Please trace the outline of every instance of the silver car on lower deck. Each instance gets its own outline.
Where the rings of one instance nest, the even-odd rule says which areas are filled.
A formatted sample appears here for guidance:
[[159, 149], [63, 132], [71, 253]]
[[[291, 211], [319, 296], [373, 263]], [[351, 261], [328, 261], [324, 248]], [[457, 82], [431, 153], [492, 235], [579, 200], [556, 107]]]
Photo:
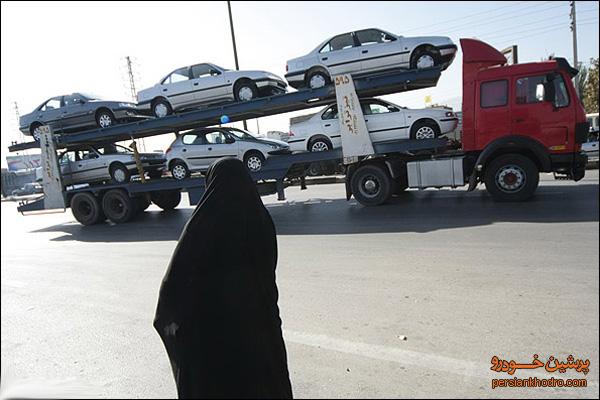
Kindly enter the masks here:
[[[104, 181], [111, 181], [115, 183], [126, 183], [130, 181], [131, 176], [139, 174], [138, 173], [133, 151], [125, 147], [113, 144], [91, 146], [82, 146], [66, 150], [59, 155], [59, 163], [64, 186], [82, 183], [90, 183]], [[159, 153], [140, 153], [140, 158], [144, 171], [148, 173], [150, 178], [157, 178], [161, 176], [166, 162], [165, 154]]]
[[289, 153], [289, 145], [279, 140], [262, 138], [257, 137], [244, 130], [228, 127], [219, 127], [215, 128], [200, 128], [181, 134], [169, 147], [166, 152], [168, 168], [175, 179], [180, 180], [189, 176], [192, 171], [206, 171], [213, 162], [224, 157], [235, 157], [243, 161], [249, 171], [254, 172], [260, 171], [270, 156]]

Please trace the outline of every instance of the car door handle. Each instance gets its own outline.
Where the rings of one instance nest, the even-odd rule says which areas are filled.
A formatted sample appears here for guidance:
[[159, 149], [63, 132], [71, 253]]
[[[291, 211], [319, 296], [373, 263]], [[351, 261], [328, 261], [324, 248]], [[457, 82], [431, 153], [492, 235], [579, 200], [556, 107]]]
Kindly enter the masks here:
[[184, 148], [183, 150], [182, 148], [182, 152], [186, 152], [188, 150]]
[[163, 88], [162, 91], [165, 92], [169, 89], [166, 88]]
[[83, 167], [83, 165], [82, 164], [78, 164], [78, 167]]
[[368, 122], [368, 119], [365, 119], [365, 122]]
[[210, 146], [207, 150], [211, 151], [212, 149]]
[[362, 50], [362, 54], [364, 54], [368, 53], [368, 50]]
[[200, 84], [197, 82], [192, 85], [197, 86]]
[[513, 120], [515, 121], [513, 122], [517, 123], [524, 122], [524, 119], [522, 118], [517, 118]]
[[328, 60], [328, 57], [324, 57], [323, 56], [322, 61], [324, 61]]
[[326, 124], [323, 126], [328, 127], [332, 126], [330, 125], [332, 124]]

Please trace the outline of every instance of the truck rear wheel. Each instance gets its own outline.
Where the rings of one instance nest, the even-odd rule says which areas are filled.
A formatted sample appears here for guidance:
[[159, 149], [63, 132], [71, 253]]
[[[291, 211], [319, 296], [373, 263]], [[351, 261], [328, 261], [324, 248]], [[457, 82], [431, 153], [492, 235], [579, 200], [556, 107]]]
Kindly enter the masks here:
[[102, 208], [107, 218], [114, 223], [123, 223], [129, 221], [136, 213], [136, 204], [134, 204], [134, 200], [122, 189], [110, 189], [104, 196], [102, 202]]
[[358, 168], [353, 174], [351, 182], [352, 192], [357, 201], [363, 205], [368, 206], [373, 206], [382, 204], [386, 202], [390, 199], [392, 192], [392, 184], [391, 179], [384, 168], [376, 165], [365, 165]]
[[506, 154], [493, 159], [486, 168], [484, 181], [487, 190], [494, 200], [507, 202], [514, 201], [523, 201], [532, 197], [539, 183], [539, 170], [535, 163], [529, 158], [520, 154]]
[[155, 204], [161, 208], [166, 211], [174, 209], [180, 203], [181, 199], [181, 193], [178, 189], [173, 191], [161, 191], [153, 192], [151, 195], [152, 200]]
[[76, 193], [71, 200], [70, 204], [73, 215], [78, 222], [84, 225], [91, 225], [96, 224], [105, 220], [105, 217], [98, 200], [93, 194], [83, 192], [81, 193]]

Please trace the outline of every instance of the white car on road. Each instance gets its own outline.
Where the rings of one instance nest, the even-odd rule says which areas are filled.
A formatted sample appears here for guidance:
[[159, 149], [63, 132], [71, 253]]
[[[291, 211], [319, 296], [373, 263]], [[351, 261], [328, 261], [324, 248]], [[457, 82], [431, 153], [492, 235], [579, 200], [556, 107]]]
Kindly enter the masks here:
[[326, 40], [305, 56], [287, 61], [285, 78], [291, 86], [298, 89], [303, 87], [318, 88], [331, 83], [331, 76], [343, 73], [358, 74], [386, 70], [396, 68], [419, 69], [441, 65], [445, 69], [450, 65], [454, 58], [458, 47], [447, 37], [405, 37], [397, 35], [378, 29], [372, 28], [341, 34]]
[[167, 75], [152, 87], [138, 92], [138, 108], [157, 117], [163, 117], [177, 111], [195, 107], [202, 105], [220, 103], [231, 100], [238, 101], [247, 101], [259, 97], [285, 93], [287, 89], [287, 85], [283, 79], [276, 75], [265, 71], [235, 71], [226, 69], [210, 63], [203, 63], [177, 69]]
[[[373, 143], [399, 139], [427, 139], [434, 138], [455, 130], [458, 120], [454, 112], [448, 108], [437, 108], [411, 109], [399, 106], [383, 100], [372, 98], [361, 99], [361, 107], [370, 136]], [[290, 130], [288, 143], [291, 151], [323, 151], [341, 147], [341, 136], [338, 117], [338, 110], [337, 105], [333, 104], [313, 115], [297, 117], [290, 119]]]
[[213, 162], [224, 157], [235, 157], [243, 161], [251, 172], [257, 172], [261, 170], [267, 158], [273, 155], [289, 153], [289, 144], [278, 140], [259, 138], [244, 130], [228, 127], [218, 127], [216, 128], [201, 128], [192, 130], [182, 134], [170, 145], [166, 152], [168, 168], [175, 179], [180, 180], [189, 176], [192, 171], [206, 171]]

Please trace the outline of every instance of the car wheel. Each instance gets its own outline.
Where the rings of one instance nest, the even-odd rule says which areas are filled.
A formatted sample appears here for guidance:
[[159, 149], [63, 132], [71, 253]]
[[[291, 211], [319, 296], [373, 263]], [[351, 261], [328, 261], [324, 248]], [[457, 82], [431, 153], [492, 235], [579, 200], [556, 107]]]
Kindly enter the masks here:
[[258, 96], [258, 90], [254, 82], [250, 81], [242, 81], [235, 84], [234, 93], [236, 101], [248, 101], [254, 99]]
[[259, 152], [253, 151], [246, 154], [244, 158], [244, 163], [250, 172], [257, 172], [261, 170], [264, 164], [265, 160], [264, 156]]
[[437, 124], [432, 121], [417, 121], [411, 128], [410, 134], [410, 138], [418, 140], [429, 139], [433, 139], [440, 135], [440, 129]]
[[422, 49], [414, 54], [411, 60], [411, 69], [421, 69], [430, 68], [435, 66], [439, 64], [439, 58], [437, 53], [431, 50], [426, 49]]
[[101, 110], [97, 112], [96, 118], [97, 126], [100, 128], [106, 128], [111, 126], [115, 124], [115, 119], [113, 113], [108, 110]]
[[80, 223], [84, 225], [91, 225], [96, 224], [105, 220], [105, 217], [98, 200], [93, 194], [84, 192], [74, 194], [70, 202], [70, 206], [75, 219]]
[[153, 103], [152, 107], [152, 111], [155, 117], [160, 118], [170, 115], [173, 111], [171, 106], [167, 100], [163, 99], [159, 99], [154, 102]]
[[331, 143], [328, 139], [322, 138], [315, 138], [317, 139], [313, 139], [309, 142], [308, 149], [310, 152], [327, 151], [332, 149], [333, 147]]
[[36, 142], [39, 142], [41, 139], [41, 127], [42, 125], [43, 124], [35, 122], [37, 123], [33, 123], [30, 128], [30, 132], [33, 138]]
[[123, 164], [119, 163], [114, 163], [110, 166], [109, 170], [111, 178], [114, 182], [119, 184], [126, 183], [130, 181], [130, 173], [128, 169]]
[[135, 216], [137, 208], [135, 203], [135, 199], [132, 199], [123, 189], [110, 189], [104, 196], [102, 200], [102, 206], [104, 213], [108, 219], [114, 223], [123, 223], [128, 221]]
[[307, 87], [314, 89], [323, 87], [329, 84], [331, 80], [329, 76], [325, 71], [317, 70], [310, 73], [307, 77]]
[[387, 173], [382, 167], [375, 165], [365, 165], [358, 168], [352, 177], [351, 182], [352, 192], [357, 201], [363, 205], [368, 206], [380, 205], [389, 200], [392, 194], [392, 182]]
[[182, 161], [175, 161], [171, 166], [170, 170], [172, 175], [174, 179], [178, 180], [182, 180], [188, 177], [189, 177], [190, 173], [188, 168], [186, 164]]
[[520, 154], [506, 154], [493, 159], [486, 167], [484, 180], [486, 188], [494, 200], [499, 201], [523, 201], [529, 199], [534, 193], [539, 183], [539, 170], [535, 163], [529, 158]]

